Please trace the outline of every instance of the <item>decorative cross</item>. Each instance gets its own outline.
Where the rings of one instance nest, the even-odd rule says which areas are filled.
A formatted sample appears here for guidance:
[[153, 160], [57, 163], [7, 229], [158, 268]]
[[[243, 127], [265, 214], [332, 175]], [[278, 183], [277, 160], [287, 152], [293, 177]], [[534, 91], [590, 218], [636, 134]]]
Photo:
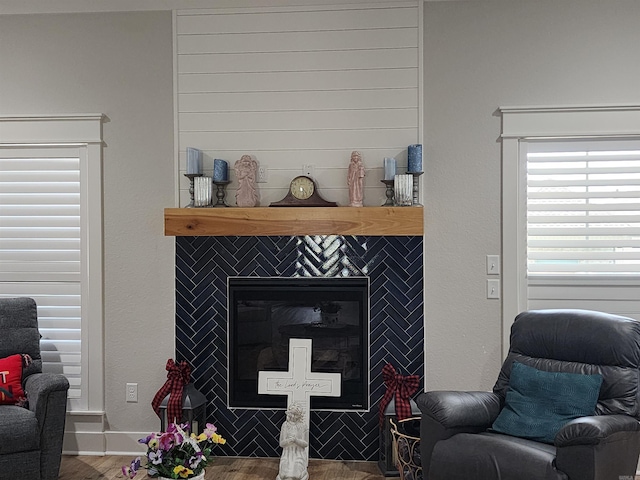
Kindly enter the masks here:
[[[287, 420], [281, 429], [280, 444], [283, 448], [283, 454], [280, 461], [280, 469], [276, 480], [290, 479], [303, 480], [308, 480], [308, 454], [310, 415], [310, 396], [341, 396], [341, 375], [337, 373], [311, 372], [312, 354], [312, 340], [291, 338], [289, 342], [289, 368], [287, 372], [269, 371], [258, 371], [258, 393], [270, 395], [287, 395]], [[304, 434], [296, 439], [290, 438], [291, 428], [287, 429], [291, 407], [295, 404], [304, 412], [304, 419], [299, 420], [304, 427]], [[292, 451], [285, 455], [287, 449]]]
[[258, 393], [270, 395], [287, 395], [287, 408], [291, 407], [293, 403], [299, 404], [305, 411], [307, 423], [309, 420], [310, 396], [332, 396], [337, 397], [341, 395], [341, 373], [311, 372], [312, 348], [312, 340], [291, 338], [289, 345], [289, 368], [287, 372], [273, 371], [258, 371]]

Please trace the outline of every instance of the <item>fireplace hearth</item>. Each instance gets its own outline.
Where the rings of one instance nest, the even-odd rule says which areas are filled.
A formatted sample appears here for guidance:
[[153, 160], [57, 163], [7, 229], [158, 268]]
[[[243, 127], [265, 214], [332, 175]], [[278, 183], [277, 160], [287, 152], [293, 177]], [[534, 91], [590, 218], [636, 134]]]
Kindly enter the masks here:
[[[212, 236], [176, 237], [176, 359], [188, 361], [192, 367], [192, 380], [198, 390], [206, 395], [208, 420], [214, 423], [227, 434], [227, 445], [218, 450], [218, 455], [272, 457], [279, 457], [278, 434], [284, 418], [284, 411], [276, 407], [253, 409], [229, 406], [228, 394], [228, 339], [230, 334], [228, 320], [229, 300], [227, 286], [230, 278], [239, 277], [296, 279], [313, 278], [365, 278], [369, 288], [369, 310], [368, 407], [354, 411], [330, 408], [311, 412], [311, 434], [310, 454], [312, 458], [351, 460], [377, 460], [379, 435], [377, 409], [385, 390], [381, 374], [383, 366], [389, 362], [405, 374], [423, 375], [424, 367], [423, 268], [423, 236], [274, 236], [264, 237]], [[325, 315], [324, 322], [336, 321]]]

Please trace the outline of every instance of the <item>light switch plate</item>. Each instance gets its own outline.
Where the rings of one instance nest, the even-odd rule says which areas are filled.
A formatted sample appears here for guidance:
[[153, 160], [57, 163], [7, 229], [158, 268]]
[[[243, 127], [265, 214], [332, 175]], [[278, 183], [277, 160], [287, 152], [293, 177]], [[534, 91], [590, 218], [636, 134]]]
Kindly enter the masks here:
[[486, 273], [489, 275], [500, 275], [500, 255], [486, 255]]
[[488, 279], [487, 282], [487, 298], [490, 299], [499, 299], [500, 297], [500, 280], [496, 279]]

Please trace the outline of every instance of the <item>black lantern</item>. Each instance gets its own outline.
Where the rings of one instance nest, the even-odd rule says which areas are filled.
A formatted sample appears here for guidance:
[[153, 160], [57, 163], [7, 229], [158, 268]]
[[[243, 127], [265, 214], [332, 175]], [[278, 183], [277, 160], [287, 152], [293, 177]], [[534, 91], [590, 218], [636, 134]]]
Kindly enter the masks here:
[[[396, 465], [397, 461], [396, 456], [396, 451], [393, 444], [394, 440], [391, 431], [391, 426], [390, 419], [396, 417], [395, 406], [395, 398], [392, 398], [385, 409], [384, 416], [384, 421], [382, 426], [379, 430], [379, 456], [378, 465], [380, 470], [384, 476], [398, 476], [399, 474]], [[410, 399], [411, 417], [417, 417], [421, 416], [421, 411], [414, 401]]]
[[[187, 423], [191, 432], [198, 434], [203, 430], [206, 420], [206, 397], [201, 392], [197, 390], [193, 384], [189, 383], [184, 387], [182, 397], [182, 414], [181, 423]], [[161, 401], [160, 408], [161, 431], [165, 432], [168, 425], [167, 412], [167, 407], [170, 396], [169, 394]]]

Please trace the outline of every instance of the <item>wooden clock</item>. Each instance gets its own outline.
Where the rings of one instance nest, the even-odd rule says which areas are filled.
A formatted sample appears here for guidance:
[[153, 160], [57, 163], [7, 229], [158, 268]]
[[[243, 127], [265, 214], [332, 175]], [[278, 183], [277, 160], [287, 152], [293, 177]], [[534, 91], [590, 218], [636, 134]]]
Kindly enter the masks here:
[[291, 182], [288, 193], [283, 199], [277, 202], [273, 202], [269, 205], [273, 207], [336, 207], [337, 203], [324, 200], [320, 195], [316, 183], [312, 178], [305, 175], [295, 177]]

